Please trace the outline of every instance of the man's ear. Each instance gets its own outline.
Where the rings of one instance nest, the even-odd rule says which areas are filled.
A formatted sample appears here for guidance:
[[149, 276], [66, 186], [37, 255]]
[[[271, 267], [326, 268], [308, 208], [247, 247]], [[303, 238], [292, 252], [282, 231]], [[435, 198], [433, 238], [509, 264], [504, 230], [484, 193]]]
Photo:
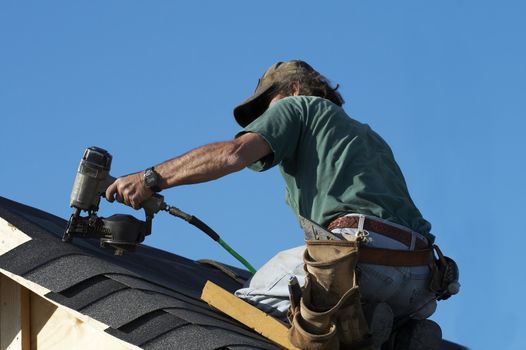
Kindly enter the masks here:
[[299, 96], [300, 94], [300, 90], [299, 83], [297, 82], [291, 82], [289, 85], [289, 89], [291, 97], [292, 96]]

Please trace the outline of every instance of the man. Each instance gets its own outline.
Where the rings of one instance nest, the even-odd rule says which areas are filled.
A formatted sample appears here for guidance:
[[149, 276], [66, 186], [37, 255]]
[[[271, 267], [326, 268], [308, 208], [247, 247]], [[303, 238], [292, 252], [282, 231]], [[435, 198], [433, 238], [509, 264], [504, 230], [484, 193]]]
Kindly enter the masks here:
[[[361, 346], [372, 346], [377, 349], [389, 338], [394, 317], [421, 320], [406, 323], [405, 338], [399, 341], [398, 348], [418, 349], [423, 338], [428, 344], [426, 349], [436, 349], [441, 339], [439, 326], [425, 319], [436, 310], [435, 294], [428, 289], [431, 262], [428, 248], [434, 240], [429, 224], [422, 216], [410, 197], [402, 174], [388, 145], [368, 126], [352, 119], [342, 110], [343, 99], [324, 77], [305, 62], [296, 60], [272, 65], [260, 80], [254, 95], [234, 109], [235, 120], [244, 128], [233, 140], [205, 145], [147, 170], [119, 178], [107, 189], [106, 198], [110, 201], [116, 200], [136, 208], [156, 191], [180, 185], [210, 181], [247, 167], [261, 172], [278, 164], [286, 184], [287, 202], [297, 216], [306, 218], [331, 230], [338, 239], [329, 241], [308, 240], [306, 249], [302, 247], [280, 253], [255, 274], [248, 287], [238, 291], [237, 295], [278, 317], [283, 317], [288, 308], [292, 326], [289, 335], [296, 347], [317, 349], [357, 348]], [[289, 307], [287, 284], [289, 276], [296, 275], [302, 282], [306, 273], [306, 280], [300, 305]], [[368, 336], [373, 333], [372, 344]]]

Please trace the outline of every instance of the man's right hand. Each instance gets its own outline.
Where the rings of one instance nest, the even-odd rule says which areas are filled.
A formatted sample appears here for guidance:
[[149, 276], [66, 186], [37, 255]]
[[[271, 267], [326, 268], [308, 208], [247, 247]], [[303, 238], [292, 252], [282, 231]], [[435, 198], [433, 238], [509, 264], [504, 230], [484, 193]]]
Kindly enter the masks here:
[[144, 186], [143, 180], [144, 172], [139, 172], [124, 176], [119, 178], [107, 188], [105, 195], [106, 199], [110, 202], [114, 202], [116, 200], [119, 202], [132, 207], [135, 209], [139, 209], [142, 203], [153, 195], [155, 193]]

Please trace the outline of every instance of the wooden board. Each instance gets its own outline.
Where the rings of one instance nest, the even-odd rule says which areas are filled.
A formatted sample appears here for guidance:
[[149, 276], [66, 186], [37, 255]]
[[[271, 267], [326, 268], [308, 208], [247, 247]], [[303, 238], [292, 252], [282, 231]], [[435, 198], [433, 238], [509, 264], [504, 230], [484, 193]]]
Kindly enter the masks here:
[[0, 275], [0, 349], [4, 350], [18, 350], [22, 349], [21, 312], [21, 294], [19, 285], [5, 276]]
[[201, 299], [205, 301], [210, 305], [226, 314], [249, 327], [280, 346], [286, 349], [299, 350], [290, 343], [288, 339], [288, 329], [286, 325], [253, 306], [242, 300], [210, 281], [207, 282], [202, 292]]
[[21, 344], [22, 350], [30, 350], [30, 337], [31, 331], [30, 326], [31, 322], [30, 305], [31, 293], [26, 287], [20, 286], [20, 311], [21, 319], [20, 323], [22, 339], [21, 340]]
[[2, 218], [0, 218], [0, 255], [2, 255], [9, 251], [26, 242], [32, 239], [30, 237]]
[[42, 295], [33, 292], [28, 288], [33, 288], [38, 292], [46, 292], [46, 289], [21, 277], [0, 269], [0, 350], [25, 350], [34, 349], [43, 350], [52, 349], [56, 350], [67, 349], [98, 349], [137, 350], [141, 348], [112, 336], [104, 331], [108, 326], [76, 311], [54, 302]]
[[114, 349], [118, 350], [135, 349], [140, 348], [124, 342], [102, 331], [92, 327], [79, 319], [73, 316], [65, 310], [49, 302], [43, 298], [31, 292], [31, 323], [30, 327], [31, 331], [31, 350], [87, 349]]

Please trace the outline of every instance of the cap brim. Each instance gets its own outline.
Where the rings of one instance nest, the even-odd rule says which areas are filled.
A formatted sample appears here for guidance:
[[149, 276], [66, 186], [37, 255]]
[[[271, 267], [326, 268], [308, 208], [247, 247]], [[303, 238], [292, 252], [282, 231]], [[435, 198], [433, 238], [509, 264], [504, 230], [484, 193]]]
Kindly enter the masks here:
[[234, 108], [233, 114], [236, 120], [241, 127], [245, 127], [262, 114], [266, 109], [270, 100], [271, 94], [275, 88], [275, 84], [271, 84], [266, 87], [259, 89], [261, 91], [257, 91], [250, 97], [241, 104]]

